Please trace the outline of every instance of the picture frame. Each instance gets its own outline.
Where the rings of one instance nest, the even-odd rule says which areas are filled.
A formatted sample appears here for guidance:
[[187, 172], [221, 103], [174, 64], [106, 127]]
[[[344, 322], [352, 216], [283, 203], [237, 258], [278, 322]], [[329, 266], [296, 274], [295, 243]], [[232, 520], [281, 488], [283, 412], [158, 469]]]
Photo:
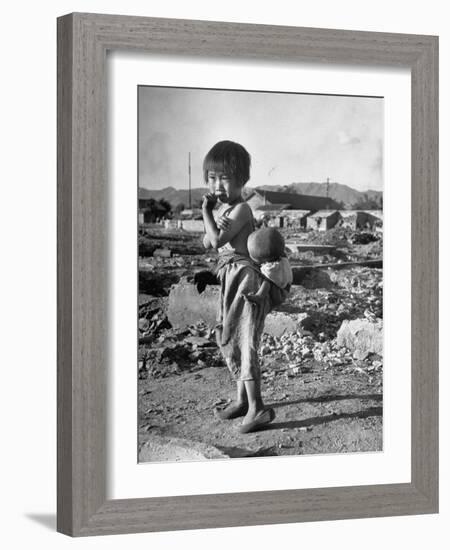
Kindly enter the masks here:
[[[75, 13], [58, 18], [58, 363], [57, 531], [73, 536], [238, 526], [431, 513], [438, 513], [438, 37], [429, 36], [202, 21]], [[117, 49], [178, 55], [240, 57], [248, 59], [304, 61], [335, 64], [382, 65], [408, 67], [411, 71], [411, 190], [412, 194], [411, 231], [411, 482], [391, 484], [130, 499], [107, 500], [106, 391], [108, 328], [107, 264], [108, 246], [108, 187], [105, 139], [107, 116], [106, 52]]]

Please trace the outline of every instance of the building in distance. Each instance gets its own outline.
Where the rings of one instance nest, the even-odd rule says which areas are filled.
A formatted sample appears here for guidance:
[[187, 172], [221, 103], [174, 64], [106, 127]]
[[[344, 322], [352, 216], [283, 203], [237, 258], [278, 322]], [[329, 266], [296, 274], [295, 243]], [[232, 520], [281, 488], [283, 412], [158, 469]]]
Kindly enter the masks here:
[[342, 219], [339, 211], [335, 210], [320, 210], [307, 217], [307, 228], [318, 231], [325, 231], [334, 227]]

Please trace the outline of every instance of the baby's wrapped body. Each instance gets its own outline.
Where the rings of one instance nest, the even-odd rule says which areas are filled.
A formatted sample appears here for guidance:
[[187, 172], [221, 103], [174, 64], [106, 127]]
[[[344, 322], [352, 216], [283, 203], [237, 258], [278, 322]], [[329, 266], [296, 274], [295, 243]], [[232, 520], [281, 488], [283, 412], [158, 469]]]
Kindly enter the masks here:
[[286, 256], [282, 256], [279, 260], [271, 262], [262, 263], [260, 267], [262, 274], [279, 288], [284, 289], [290, 286], [293, 282], [293, 278], [292, 269], [288, 260]]
[[279, 306], [286, 299], [293, 281], [293, 273], [285, 252], [284, 237], [274, 228], [261, 228], [250, 235], [248, 239], [248, 248], [251, 259], [259, 266], [262, 277], [262, 284], [257, 292], [248, 294], [245, 298], [256, 305], [265, 299], [266, 295], [270, 296], [271, 307]]
[[260, 370], [258, 362], [258, 349], [264, 326], [264, 320], [271, 308], [271, 300], [269, 295], [256, 307], [243, 298], [245, 294], [257, 292], [262, 282], [262, 277], [258, 268], [248, 256], [240, 255], [233, 252], [225, 252], [220, 255], [217, 271], [221, 287], [216, 333], [217, 342], [233, 378], [235, 381], [260, 380]]

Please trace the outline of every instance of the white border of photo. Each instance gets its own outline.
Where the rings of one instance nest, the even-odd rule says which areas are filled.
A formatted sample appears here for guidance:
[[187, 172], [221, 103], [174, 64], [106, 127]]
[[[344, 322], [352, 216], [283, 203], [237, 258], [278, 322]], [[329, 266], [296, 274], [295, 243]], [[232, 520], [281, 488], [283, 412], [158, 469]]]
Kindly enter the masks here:
[[[411, 479], [411, 216], [411, 79], [409, 70], [398, 68], [325, 65], [214, 59], [180, 58], [124, 52], [108, 53], [108, 158], [110, 221], [108, 229], [110, 237], [110, 283], [108, 393], [108, 498], [130, 498], [310, 488], [392, 483], [409, 483]], [[377, 452], [213, 460], [197, 462], [157, 463], [138, 464], [137, 459], [137, 272], [137, 85], [150, 85], [351, 95], [384, 97], [384, 360], [383, 399], [383, 451]]]

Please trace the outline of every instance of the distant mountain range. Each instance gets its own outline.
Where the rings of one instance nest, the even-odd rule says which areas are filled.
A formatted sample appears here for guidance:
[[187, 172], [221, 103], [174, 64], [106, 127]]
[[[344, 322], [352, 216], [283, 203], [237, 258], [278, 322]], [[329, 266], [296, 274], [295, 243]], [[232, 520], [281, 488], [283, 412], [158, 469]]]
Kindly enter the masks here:
[[[334, 200], [343, 203], [346, 208], [350, 208], [354, 205], [363, 202], [373, 201], [378, 207], [382, 208], [382, 201], [383, 193], [380, 191], [369, 190], [365, 191], [359, 191], [348, 186], [334, 182], [329, 182], [328, 196]], [[305, 182], [300, 182], [282, 186], [260, 186], [259, 189], [271, 191], [287, 192], [299, 194], [319, 196], [327, 196], [327, 183]]]
[[[369, 190], [361, 192], [348, 186], [334, 182], [329, 182], [328, 196], [334, 200], [343, 204], [345, 208], [350, 208], [356, 205], [366, 203], [373, 203], [373, 208], [382, 208], [382, 199], [383, 193], [380, 191]], [[253, 191], [260, 190], [274, 191], [317, 196], [327, 197], [327, 183], [302, 182], [282, 186], [272, 185], [260, 186], [256, 188], [244, 187], [244, 198], [248, 197]], [[157, 200], [164, 198], [175, 208], [178, 204], [183, 204], [187, 209], [189, 204], [189, 196], [188, 189], [176, 189], [172, 187], [169, 187], [157, 190], [151, 190], [144, 188], [139, 188], [139, 199], [153, 198]], [[207, 190], [206, 186], [204, 187], [191, 189], [191, 200], [193, 205], [200, 200]]]

